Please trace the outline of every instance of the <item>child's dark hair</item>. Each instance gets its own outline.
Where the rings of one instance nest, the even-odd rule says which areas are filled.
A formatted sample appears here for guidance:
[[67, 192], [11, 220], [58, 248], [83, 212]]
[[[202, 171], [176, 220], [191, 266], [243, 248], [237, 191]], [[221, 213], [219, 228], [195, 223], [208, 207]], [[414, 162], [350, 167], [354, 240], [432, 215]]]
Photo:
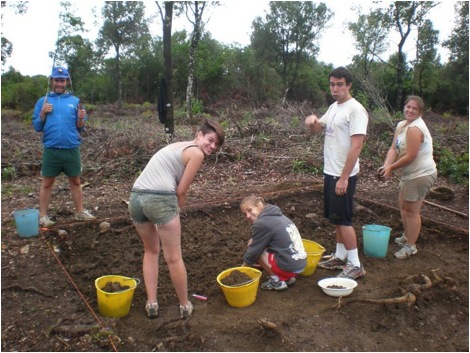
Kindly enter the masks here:
[[224, 144], [225, 138], [225, 134], [223, 129], [221, 125], [217, 122], [213, 120], [208, 119], [200, 126], [199, 131], [200, 131], [205, 135], [211, 132], [215, 132], [218, 138], [219, 146], [220, 147]]
[[345, 78], [346, 83], [348, 86], [351, 82], [352, 84], [352, 76], [350, 72], [344, 67], [340, 67], [336, 68], [329, 74], [328, 78], [334, 77], [338, 79]]

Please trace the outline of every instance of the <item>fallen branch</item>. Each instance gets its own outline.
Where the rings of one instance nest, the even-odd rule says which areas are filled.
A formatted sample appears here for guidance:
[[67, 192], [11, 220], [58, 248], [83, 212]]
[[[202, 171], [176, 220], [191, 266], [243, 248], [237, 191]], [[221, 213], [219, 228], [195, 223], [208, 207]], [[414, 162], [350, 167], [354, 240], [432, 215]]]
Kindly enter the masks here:
[[416, 296], [411, 292], [407, 292], [406, 294], [400, 297], [387, 299], [353, 299], [346, 301], [341, 301], [342, 296], [339, 298], [338, 303], [333, 306], [334, 309], [338, 309], [347, 304], [356, 303], [360, 302], [360, 303], [383, 304], [391, 304], [406, 303], [409, 309], [415, 304], [416, 300]]
[[409, 282], [413, 281], [417, 277], [421, 278], [424, 282], [424, 284], [418, 284], [414, 282], [412, 283], [408, 286], [408, 290], [411, 291], [415, 290], [419, 293], [426, 289], [428, 289], [432, 287], [432, 283], [430, 279], [426, 275], [420, 274], [422, 275], [413, 275], [408, 277], [404, 279], [404, 282]]
[[[419, 278], [424, 282], [423, 284], [415, 283], [411, 283], [407, 285], [406, 289], [402, 289], [403, 295], [399, 297], [395, 298], [377, 299], [353, 299], [346, 301], [342, 301], [342, 297], [338, 298], [338, 303], [333, 306], [334, 309], [338, 309], [347, 304], [356, 303], [360, 302], [360, 303], [383, 304], [387, 305], [392, 304], [406, 303], [409, 310], [415, 304], [417, 297], [425, 290], [431, 288], [433, 284], [431, 280], [426, 275], [420, 274], [422, 275], [416, 275], [410, 276], [404, 279], [404, 282], [409, 282]], [[438, 279], [442, 281], [442, 279], [434, 272], [438, 270], [433, 270], [433, 275]]]
[[468, 216], [468, 214], [463, 213], [446, 207], [426, 200], [424, 200], [424, 203], [428, 204], [435, 207], [448, 211], [467, 218]]
[[[422, 215], [421, 217], [423, 226], [426, 226], [427, 224], [436, 225], [447, 228], [449, 230], [459, 233], [468, 235], [469, 233], [468, 227], [466, 228], [462, 228], [458, 227], [429, 218]], [[355, 199], [363, 201], [361, 202], [371, 204], [377, 207], [380, 207], [394, 211], [399, 215], [401, 211], [396, 207], [371, 200], [361, 196], [355, 195]]]

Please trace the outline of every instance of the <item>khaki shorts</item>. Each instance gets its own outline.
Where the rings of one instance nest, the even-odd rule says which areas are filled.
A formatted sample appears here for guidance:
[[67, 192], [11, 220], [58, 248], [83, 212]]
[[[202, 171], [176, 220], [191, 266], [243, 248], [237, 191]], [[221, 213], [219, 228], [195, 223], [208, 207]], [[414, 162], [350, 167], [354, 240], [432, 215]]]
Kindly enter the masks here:
[[424, 200], [427, 194], [436, 181], [437, 179], [437, 171], [434, 174], [426, 176], [404, 181], [400, 181], [399, 188], [404, 200], [406, 201], [413, 202], [420, 200]]

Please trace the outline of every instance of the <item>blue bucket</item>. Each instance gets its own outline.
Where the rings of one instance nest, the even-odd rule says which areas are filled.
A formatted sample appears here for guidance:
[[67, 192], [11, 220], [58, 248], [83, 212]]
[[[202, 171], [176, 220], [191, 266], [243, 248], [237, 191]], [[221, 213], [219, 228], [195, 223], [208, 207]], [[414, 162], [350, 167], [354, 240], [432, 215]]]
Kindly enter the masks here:
[[18, 210], [14, 212], [14, 218], [17, 230], [19, 237], [23, 238], [27, 238], [37, 236], [39, 233], [39, 211], [36, 209], [26, 209], [22, 210]]
[[385, 258], [387, 253], [389, 240], [390, 238], [391, 228], [386, 226], [371, 224], [373, 225], [366, 225], [362, 227], [363, 235], [363, 242], [364, 254], [369, 257], [381, 258]]

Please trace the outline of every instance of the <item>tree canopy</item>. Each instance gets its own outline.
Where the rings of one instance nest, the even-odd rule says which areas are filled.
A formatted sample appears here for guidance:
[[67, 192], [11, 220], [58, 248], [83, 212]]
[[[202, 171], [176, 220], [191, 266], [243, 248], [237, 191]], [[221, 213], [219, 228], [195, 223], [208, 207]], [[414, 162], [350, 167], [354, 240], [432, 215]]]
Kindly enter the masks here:
[[[246, 46], [222, 44], [213, 39], [204, 27], [202, 2], [173, 2], [193, 10], [193, 32], [170, 31], [172, 72], [171, 91], [174, 95], [175, 103], [184, 109], [197, 112], [220, 99], [237, 96], [253, 102], [257, 105], [269, 100], [300, 101], [307, 100], [324, 106], [328, 95], [327, 76], [333, 65], [318, 61], [321, 36], [335, 18], [327, 3], [275, 1], [271, 2], [264, 16], [256, 17], [252, 23], [251, 43]], [[354, 92], [369, 109], [387, 109], [391, 114], [400, 110], [403, 97], [409, 94], [420, 94], [433, 109], [468, 115], [468, 2], [456, 2], [454, 31], [440, 44], [437, 32], [429, 18], [429, 11], [438, 3], [414, 1], [395, 1], [383, 6], [377, 6], [362, 13], [358, 11], [347, 24], [356, 44], [356, 55], [348, 66], [355, 78]], [[95, 41], [85, 39], [82, 19], [76, 15], [69, 2], [62, 2], [61, 25], [55, 52], [50, 57], [68, 67], [72, 75], [74, 93], [93, 104], [115, 103], [120, 107], [125, 103], [156, 103], [162, 80], [165, 76], [163, 28], [160, 36], [151, 36], [149, 29], [151, 22], [145, 16], [145, 2], [123, 1], [103, 2], [101, 11], [103, 22]], [[38, 97], [27, 98], [21, 93], [24, 85], [31, 86], [33, 78], [23, 76], [12, 68], [2, 74], [2, 107], [30, 110]], [[6, 38], [2, 37], [2, 63], [6, 62], [14, 47]], [[403, 52], [404, 44], [411, 41], [411, 33], [415, 33], [413, 59], [408, 59], [409, 53]], [[443, 45], [449, 49], [450, 56], [445, 64], [437, 53], [437, 45]], [[389, 38], [393, 35], [399, 38], [395, 50], [389, 47]], [[47, 87], [47, 77], [34, 78], [42, 88]], [[175, 16], [182, 15], [183, 11], [177, 10]], [[28, 11], [23, 6], [17, 11]], [[188, 105], [188, 95], [193, 103]]]

